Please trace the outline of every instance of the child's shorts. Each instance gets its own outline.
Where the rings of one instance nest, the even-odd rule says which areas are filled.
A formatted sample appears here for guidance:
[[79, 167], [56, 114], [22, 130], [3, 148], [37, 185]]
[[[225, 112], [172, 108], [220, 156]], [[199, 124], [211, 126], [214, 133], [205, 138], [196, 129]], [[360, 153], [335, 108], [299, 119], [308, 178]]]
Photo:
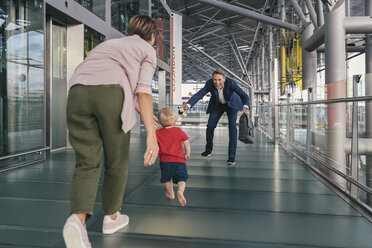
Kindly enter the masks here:
[[160, 162], [161, 173], [161, 177], [160, 182], [162, 183], [169, 182], [172, 178], [173, 183], [177, 184], [180, 181], [186, 181], [188, 177], [187, 169], [186, 168], [186, 164], [178, 162]]

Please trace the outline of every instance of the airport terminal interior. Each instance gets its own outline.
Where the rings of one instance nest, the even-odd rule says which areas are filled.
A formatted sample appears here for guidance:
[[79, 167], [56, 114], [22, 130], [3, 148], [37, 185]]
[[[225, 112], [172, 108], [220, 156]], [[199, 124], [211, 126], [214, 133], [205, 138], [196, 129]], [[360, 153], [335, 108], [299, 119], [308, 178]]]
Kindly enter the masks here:
[[[178, 118], [176, 125], [188, 135], [191, 146], [190, 158], [186, 162], [189, 177], [186, 183], [186, 206], [165, 197], [165, 187], [160, 181], [159, 159], [150, 167], [144, 167], [144, 154], [146, 150], [146, 131], [139, 113], [135, 126], [131, 129], [128, 178], [121, 211], [130, 217], [129, 225], [110, 235], [102, 234], [102, 175], [99, 182], [93, 215], [86, 225], [92, 247], [158, 248], [265, 247], [350, 247], [372, 247], [372, 0], [73, 0], [0, 0], [0, 247], [65, 247], [62, 231], [70, 210], [70, 187], [75, 165], [75, 153], [70, 143], [66, 121], [66, 106], [70, 79], [78, 65], [86, 59], [92, 49], [105, 41], [127, 36], [129, 19], [138, 14], [149, 15], [155, 20], [158, 31], [155, 42], [157, 65], [152, 81], [154, 115], [165, 105], [177, 110], [202, 88], [215, 70], [221, 69], [251, 98], [248, 116], [254, 126], [254, 142], [248, 145], [238, 140], [235, 164], [227, 164], [229, 138], [228, 117], [224, 114], [215, 128], [213, 154], [206, 158], [201, 155], [206, 146], [207, 107], [212, 94], [207, 94], [194, 106]], [[239, 111], [236, 125], [239, 129]]]

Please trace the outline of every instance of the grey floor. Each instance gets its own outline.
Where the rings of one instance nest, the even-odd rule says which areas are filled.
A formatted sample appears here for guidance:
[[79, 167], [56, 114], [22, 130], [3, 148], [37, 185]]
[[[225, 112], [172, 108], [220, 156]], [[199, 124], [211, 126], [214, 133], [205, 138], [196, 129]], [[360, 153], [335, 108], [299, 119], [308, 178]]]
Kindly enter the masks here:
[[[190, 138], [192, 151], [191, 158], [187, 164], [189, 175], [185, 195], [187, 199], [187, 206], [182, 208], [176, 200], [169, 200], [164, 196], [165, 190], [159, 181], [160, 177], [158, 164], [148, 168], [143, 167], [143, 154], [145, 147], [145, 135], [132, 135], [131, 146], [130, 169], [125, 197], [122, 211], [130, 216], [130, 225], [112, 235], [102, 235], [101, 230], [103, 215], [101, 209], [101, 198], [99, 189], [93, 218], [87, 224], [92, 247], [160, 248], [266, 247], [372, 247], [372, 224], [368, 221], [302, 166], [292, 159], [283, 151], [257, 132], [255, 144], [247, 145], [238, 142], [236, 167], [230, 168], [226, 167], [228, 129], [219, 127], [216, 131], [213, 156], [207, 159], [202, 159], [199, 154], [204, 151], [205, 139], [205, 128], [183, 128]], [[0, 247], [64, 247], [61, 231], [69, 210], [69, 186], [74, 166], [74, 153], [69, 151], [55, 153], [45, 162], [0, 174]]]

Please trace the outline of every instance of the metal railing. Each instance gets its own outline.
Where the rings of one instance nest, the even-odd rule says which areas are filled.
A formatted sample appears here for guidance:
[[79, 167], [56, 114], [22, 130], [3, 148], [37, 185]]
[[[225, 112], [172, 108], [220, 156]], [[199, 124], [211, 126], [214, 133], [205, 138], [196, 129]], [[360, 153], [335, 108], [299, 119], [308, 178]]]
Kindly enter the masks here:
[[[280, 104], [273, 106], [269, 101], [254, 107], [256, 112], [257, 124], [260, 130], [271, 138], [277, 137], [281, 146], [288, 152], [296, 157], [358, 203], [363, 209], [372, 214], [372, 155], [371, 151], [372, 143], [371, 133], [366, 124], [371, 110], [367, 107], [372, 105], [372, 96], [365, 96], [361, 97], [355, 97]], [[278, 111], [278, 126], [275, 127], [272, 115], [274, 111]], [[365, 160], [365, 163], [360, 160]]]

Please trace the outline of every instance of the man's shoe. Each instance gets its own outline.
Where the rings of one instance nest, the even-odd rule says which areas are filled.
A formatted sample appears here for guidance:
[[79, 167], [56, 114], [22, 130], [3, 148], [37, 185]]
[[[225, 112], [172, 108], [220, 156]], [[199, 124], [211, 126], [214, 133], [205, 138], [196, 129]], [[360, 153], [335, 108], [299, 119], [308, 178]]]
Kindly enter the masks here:
[[206, 158], [212, 155], [211, 152], [205, 151], [200, 155]]
[[105, 234], [110, 234], [114, 233], [129, 224], [129, 217], [126, 215], [120, 214], [120, 212], [117, 212], [117, 216], [115, 220], [112, 220], [110, 216], [106, 215], [104, 218], [103, 222], [102, 231]]
[[91, 248], [91, 244], [90, 244], [86, 228], [82, 223], [76, 214], [72, 214], [66, 221], [66, 222], [63, 228], [63, 237], [67, 248]]
[[235, 165], [235, 159], [231, 158], [230, 157], [227, 161], [228, 165], [232, 166]]

